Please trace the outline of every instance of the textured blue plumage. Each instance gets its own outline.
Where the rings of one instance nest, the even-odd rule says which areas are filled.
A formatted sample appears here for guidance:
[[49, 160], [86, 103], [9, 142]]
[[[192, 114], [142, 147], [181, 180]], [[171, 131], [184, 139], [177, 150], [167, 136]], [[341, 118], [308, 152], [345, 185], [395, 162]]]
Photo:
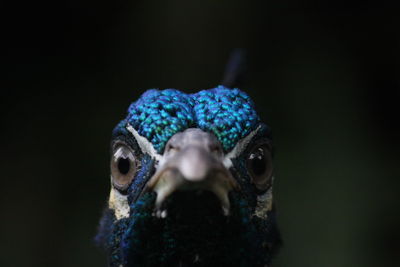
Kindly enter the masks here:
[[[179, 262], [191, 263], [186, 266], [269, 266], [272, 257], [281, 242], [276, 223], [275, 208], [268, 209], [263, 218], [255, 215], [256, 208], [259, 203], [259, 196], [266, 192], [256, 189], [249, 171], [248, 159], [252, 149], [260, 144], [270, 146], [270, 128], [260, 121], [253, 102], [247, 94], [239, 90], [219, 86], [193, 94], [187, 94], [174, 89], [158, 90], [154, 89], [146, 91], [138, 100], [132, 103], [128, 109], [128, 115], [114, 128], [112, 145], [121, 142], [130, 147], [137, 161], [137, 169], [132, 180], [126, 188], [119, 190], [120, 194], [126, 197], [126, 204], [129, 209], [129, 217], [117, 218], [113, 208], [107, 208], [100, 223], [97, 242], [105, 247], [109, 254], [109, 266], [176, 266]], [[196, 128], [212, 133], [217, 137], [225, 155], [234, 148], [238, 141], [254, 133], [246, 144], [247, 148], [231, 159], [230, 173], [240, 186], [240, 190], [233, 190], [228, 193], [231, 206], [229, 218], [221, 215], [220, 206], [216, 205], [211, 196], [205, 194], [200, 206], [192, 207], [195, 203], [188, 192], [189, 196], [182, 194], [170, 195], [168, 207], [170, 215], [162, 220], [154, 216], [154, 207], [157, 194], [153, 191], [145, 191], [146, 185], [158, 169], [159, 160], [141, 150], [139, 141], [127, 129], [130, 124], [140, 135], [148, 140], [159, 154], [163, 156], [166, 144], [175, 134], [183, 132], [189, 128]], [[178, 211], [181, 206], [186, 207], [190, 206], [190, 213]], [[193, 261], [199, 254], [201, 259], [199, 262]]]
[[206, 131], [214, 133], [220, 141], [225, 151], [231, 150], [237, 142], [255, 128], [259, 122], [259, 118], [255, 110], [254, 104], [248, 95], [238, 89], [229, 89], [221, 86], [212, 89], [204, 90], [194, 94], [188, 94], [172, 89], [168, 89], [160, 91], [155, 89], [145, 92], [136, 102], [132, 103], [128, 110], [128, 116], [124, 122], [117, 127], [125, 127], [127, 123], [131, 124], [138, 132], [142, 136], [146, 137], [153, 145], [158, 152], [162, 152], [167, 141], [176, 133], [192, 127], [196, 127]]

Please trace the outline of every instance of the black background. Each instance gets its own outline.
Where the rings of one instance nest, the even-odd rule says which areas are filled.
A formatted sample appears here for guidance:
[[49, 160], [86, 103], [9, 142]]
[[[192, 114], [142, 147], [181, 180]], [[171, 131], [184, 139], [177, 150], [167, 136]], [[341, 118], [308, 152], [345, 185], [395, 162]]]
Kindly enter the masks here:
[[248, 82], [241, 88], [253, 97], [264, 120], [273, 128], [277, 154], [275, 159], [276, 175], [275, 194], [285, 246], [273, 266], [317, 267], [334, 266], [400, 266], [400, 188], [398, 103], [400, 99], [399, 59], [399, 9], [390, 1], [267, 1], [186, 1], [74, 1], [37, 2], [39, 1], [1, 3], [2, 77], [0, 108], [1, 120], [0, 172], [2, 184], [0, 188], [1, 228], [0, 266], [105, 266], [104, 254], [94, 247], [92, 240], [109, 191], [108, 148], [111, 130], [125, 115], [128, 105], [148, 88], [176, 88], [190, 93], [219, 85], [228, 56], [235, 47], [245, 48], [248, 52], [249, 70]]

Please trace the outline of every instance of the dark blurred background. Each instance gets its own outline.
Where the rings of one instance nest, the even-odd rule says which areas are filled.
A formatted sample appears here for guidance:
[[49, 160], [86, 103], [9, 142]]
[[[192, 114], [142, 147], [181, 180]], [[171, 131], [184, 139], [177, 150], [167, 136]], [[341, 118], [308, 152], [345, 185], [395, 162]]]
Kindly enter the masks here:
[[109, 193], [109, 143], [111, 130], [125, 115], [128, 105], [148, 88], [175, 88], [188, 92], [214, 87], [220, 83], [229, 54], [238, 46], [248, 51], [248, 80], [242, 88], [253, 97], [263, 118], [274, 129], [274, 140], [277, 148], [275, 197], [285, 245], [275, 262], [275, 267], [400, 266], [400, 181], [399, 150], [400, 52], [399, 9], [390, 1], [265, 1], [185, 1], [82, 1], [39, 2], [1, 2], [1, 17], [2, 69], [0, 110], [1, 120], [0, 172], [2, 184], [0, 188], [0, 252], [0, 266], [105, 266], [105, 255], [92, 244], [98, 221]]

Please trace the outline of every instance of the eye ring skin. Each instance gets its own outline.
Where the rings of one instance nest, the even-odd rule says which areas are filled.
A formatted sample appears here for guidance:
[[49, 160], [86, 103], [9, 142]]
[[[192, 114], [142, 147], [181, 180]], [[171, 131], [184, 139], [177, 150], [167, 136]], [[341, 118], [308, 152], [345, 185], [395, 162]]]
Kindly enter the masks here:
[[262, 192], [268, 189], [271, 185], [273, 173], [272, 158], [271, 150], [269, 143], [265, 142], [260, 142], [252, 146], [247, 156], [246, 163], [247, 170], [252, 182], [258, 190]]
[[126, 190], [134, 178], [138, 168], [137, 160], [134, 152], [132, 148], [123, 141], [116, 141], [112, 147], [113, 147], [110, 164], [112, 186], [121, 191]]

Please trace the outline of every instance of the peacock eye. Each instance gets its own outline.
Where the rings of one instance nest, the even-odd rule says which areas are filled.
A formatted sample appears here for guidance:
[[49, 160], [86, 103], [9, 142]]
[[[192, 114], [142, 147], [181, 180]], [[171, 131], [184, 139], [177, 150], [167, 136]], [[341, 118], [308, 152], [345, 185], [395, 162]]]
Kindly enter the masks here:
[[251, 151], [247, 159], [247, 168], [251, 178], [257, 189], [262, 190], [262, 191], [268, 189], [271, 183], [273, 167], [272, 169], [272, 160], [270, 150], [267, 145], [256, 145]]
[[127, 145], [123, 144], [117, 144], [114, 150], [111, 161], [111, 167], [112, 183], [117, 189], [124, 190], [126, 189], [133, 179], [136, 172], [137, 166], [134, 154], [132, 150]]

